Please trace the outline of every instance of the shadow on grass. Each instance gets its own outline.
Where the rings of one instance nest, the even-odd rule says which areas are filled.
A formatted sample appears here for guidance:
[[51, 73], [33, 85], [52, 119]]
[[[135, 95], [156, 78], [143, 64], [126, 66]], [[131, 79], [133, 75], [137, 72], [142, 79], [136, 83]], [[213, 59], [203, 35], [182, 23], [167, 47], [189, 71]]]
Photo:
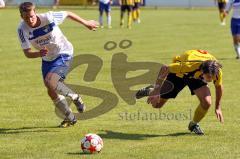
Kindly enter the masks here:
[[[131, 134], [127, 133], [117, 132], [107, 130], [103, 130], [107, 133], [97, 134], [100, 136], [104, 139], [113, 139], [130, 140], [143, 140], [147, 138], [158, 137], [169, 137], [188, 136], [196, 136], [195, 134], [188, 132], [183, 132], [167, 134], [161, 135], [162, 134], [157, 135], [153, 134]], [[84, 155], [93, 155], [95, 154], [91, 154], [80, 152], [68, 152], [67, 155], [73, 155], [77, 156]]]
[[111, 131], [109, 130], [105, 130], [105, 133], [99, 134], [97, 134], [103, 138], [108, 139], [113, 139], [130, 140], [143, 140], [147, 138], [158, 137], [169, 137], [173, 136], [172, 137], [184, 136], [188, 136], [195, 135], [189, 132], [183, 132], [167, 134], [133, 134], [118, 132]]
[[[87, 153], [81, 152], [69, 152], [65, 154], [70, 155], [76, 155], [74, 156], [84, 155], [88, 156], [89, 155], [96, 155], [94, 154]], [[97, 153], [96, 152], [96, 154], [97, 154]]]
[[25, 133], [42, 132], [59, 132], [55, 130], [48, 130], [50, 129], [59, 128], [56, 126], [51, 126], [49, 127], [28, 127], [12, 128], [0, 128], [0, 135], [3, 134], [12, 134]]

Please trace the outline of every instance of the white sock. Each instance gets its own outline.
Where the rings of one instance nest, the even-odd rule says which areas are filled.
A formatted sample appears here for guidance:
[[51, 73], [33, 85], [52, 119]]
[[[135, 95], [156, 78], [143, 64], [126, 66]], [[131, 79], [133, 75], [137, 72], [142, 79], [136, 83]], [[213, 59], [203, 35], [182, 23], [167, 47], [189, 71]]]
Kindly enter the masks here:
[[111, 15], [107, 16], [107, 22], [108, 26], [111, 26], [111, 16], [109, 16]]
[[103, 24], [103, 16], [100, 15], [99, 18], [99, 22], [101, 27]]
[[235, 51], [237, 55], [237, 57], [240, 57], [240, 44], [234, 44]]
[[60, 110], [62, 114], [64, 114], [67, 119], [71, 121], [74, 119], [74, 115], [69, 107], [65, 97], [61, 95], [59, 95], [57, 99], [53, 101], [55, 106]]
[[72, 100], [76, 100], [78, 98], [78, 94], [77, 94], [74, 92], [69, 88], [62, 82], [59, 81], [56, 88], [56, 91], [60, 94], [66, 97], [70, 97]]

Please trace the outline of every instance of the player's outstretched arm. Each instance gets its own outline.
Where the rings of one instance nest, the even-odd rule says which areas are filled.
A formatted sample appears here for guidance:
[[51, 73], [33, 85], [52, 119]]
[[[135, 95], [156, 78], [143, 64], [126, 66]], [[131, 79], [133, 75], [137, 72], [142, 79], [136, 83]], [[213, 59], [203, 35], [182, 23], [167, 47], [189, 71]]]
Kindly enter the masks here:
[[70, 11], [66, 12], [68, 13], [68, 16], [66, 16], [74, 21], [78, 22], [78, 23], [82, 24], [89, 29], [94, 31], [99, 27], [99, 23], [97, 21], [91, 20], [86, 20], [82, 18], [76, 14], [72, 12], [68, 12]]
[[155, 88], [153, 89], [159, 92], [162, 85], [169, 72], [169, 69], [167, 65], [162, 65], [162, 66], [159, 72], [157, 79], [155, 83]]
[[161, 87], [169, 72], [169, 70], [168, 66], [164, 65], [163, 65], [160, 70], [155, 84], [154, 89], [152, 92], [150, 92], [147, 102], [147, 103], [151, 103], [152, 105], [156, 105], [156, 103], [158, 103], [160, 99], [160, 91]]
[[223, 86], [221, 85], [217, 86], [215, 86], [216, 95], [215, 110], [216, 115], [219, 121], [223, 123], [224, 121], [224, 120], [221, 108], [221, 100], [223, 93]]
[[225, 18], [227, 16], [232, 8], [233, 4], [233, 3], [234, 2], [229, 0], [226, 5], [225, 9], [224, 10], [224, 14], [223, 14]]
[[23, 51], [26, 57], [29, 58], [36, 58], [45, 56], [48, 52], [49, 51], [45, 48], [42, 49], [38, 51], [32, 51], [31, 48], [27, 48], [29, 49], [23, 49]]

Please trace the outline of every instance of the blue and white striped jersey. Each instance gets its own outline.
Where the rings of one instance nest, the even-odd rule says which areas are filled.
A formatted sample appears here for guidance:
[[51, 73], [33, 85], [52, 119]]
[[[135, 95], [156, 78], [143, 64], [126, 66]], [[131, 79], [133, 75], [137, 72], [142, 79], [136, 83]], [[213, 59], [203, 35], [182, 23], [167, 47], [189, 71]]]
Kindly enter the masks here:
[[60, 55], [58, 54], [67, 54], [72, 55], [73, 53], [73, 47], [72, 45], [63, 34], [59, 27], [57, 26], [59, 25], [64, 21], [67, 16], [67, 12], [63, 11], [57, 12], [50, 12], [52, 11], [42, 14], [37, 14], [37, 15], [40, 19], [41, 23], [39, 27], [33, 28], [29, 27], [23, 20], [20, 23], [18, 29], [18, 35], [21, 45], [22, 48], [25, 49], [31, 48], [32, 45], [35, 49], [39, 50], [46, 47], [49, 51], [47, 55], [43, 57], [42, 57], [44, 61], [51, 61], [55, 59]]
[[239, 19], [240, 17], [240, 0], [229, 0], [227, 3], [225, 11], [230, 12], [231, 9], [233, 8], [232, 18], [236, 18]]

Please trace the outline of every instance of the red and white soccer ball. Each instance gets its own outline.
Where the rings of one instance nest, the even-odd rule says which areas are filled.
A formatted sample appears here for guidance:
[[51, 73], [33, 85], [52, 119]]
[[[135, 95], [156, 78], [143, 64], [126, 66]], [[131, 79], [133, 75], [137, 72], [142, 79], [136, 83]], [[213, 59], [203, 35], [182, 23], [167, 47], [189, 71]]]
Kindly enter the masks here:
[[84, 153], [99, 153], [103, 147], [103, 141], [100, 136], [99, 136], [95, 134], [87, 134], [81, 141], [81, 149], [82, 149]]

